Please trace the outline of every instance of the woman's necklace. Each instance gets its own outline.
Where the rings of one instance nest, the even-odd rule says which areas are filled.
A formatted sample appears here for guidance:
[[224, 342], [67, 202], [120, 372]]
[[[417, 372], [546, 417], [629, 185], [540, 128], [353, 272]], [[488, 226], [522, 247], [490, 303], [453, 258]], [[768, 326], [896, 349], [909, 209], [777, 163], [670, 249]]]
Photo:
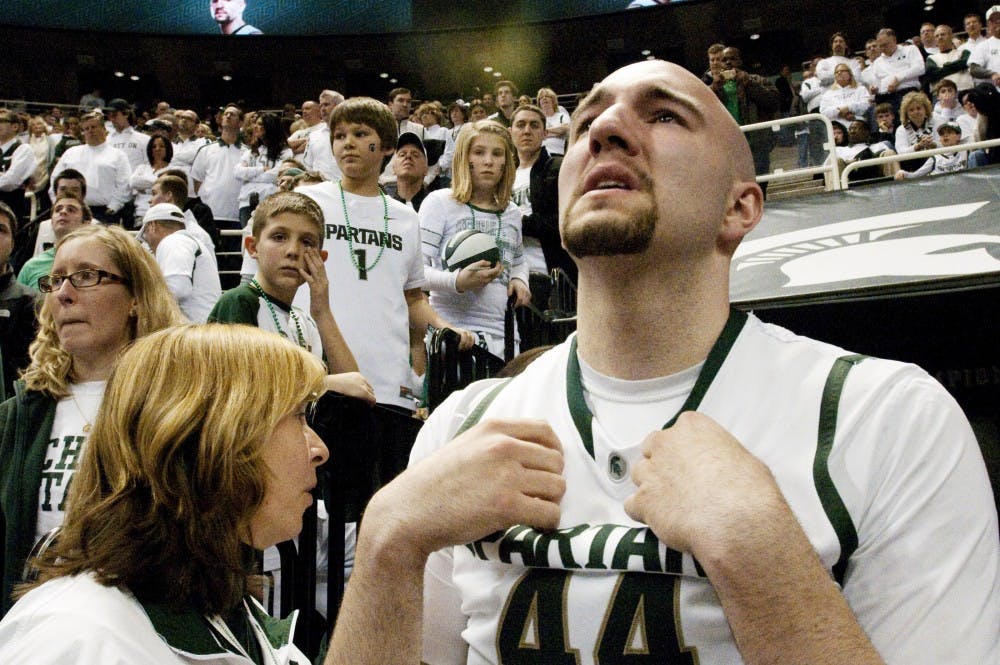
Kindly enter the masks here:
[[75, 395], [71, 388], [70, 392], [70, 396], [75, 406], [85, 423], [83, 430], [83, 434], [89, 434], [92, 429], [92, 422], [86, 415], [76, 398]]
[[[501, 245], [502, 212], [498, 210], [494, 212], [497, 218], [497, 223], [495, 237], [497, 248], [500, 249]], [[472, 227], [478, 230], [476, 219], [476, 208], [470, 203], [466, 203], [471, 213], [472, 219]]]
[[350, 258], [361, 280], [367, 280], [367, 273], [376, 267], [384, 252], [389, 226], [389, 220], [387, 199], [383, 190], [379, 187], [379, 192], [383, 206], [383, 217], [384, 223], [383, 236], [380, 240], [378, 253], [373, 263], [369, 266], [364, 265], [365, 250], [355, 250], [352, 237], [353, 233], [348, 214], [344, 189], [341, 181], [339, 184], [343, 213], [347, 230], [347, 239]]
[[299, 318], [295, 312], [294, 308], [289, 308], [289, 316], [295, 327], [297, 335], [297, 340], [291, 337], [283, 326], [281, 325], [274, 306], [270, 298], [264, 291], [254, 277], [249, 284], [250, 288], [261, 298], [263, 299], [269, 311], [277, 331], [281, 333], [303, 348], [309, 348], [305, 340]]

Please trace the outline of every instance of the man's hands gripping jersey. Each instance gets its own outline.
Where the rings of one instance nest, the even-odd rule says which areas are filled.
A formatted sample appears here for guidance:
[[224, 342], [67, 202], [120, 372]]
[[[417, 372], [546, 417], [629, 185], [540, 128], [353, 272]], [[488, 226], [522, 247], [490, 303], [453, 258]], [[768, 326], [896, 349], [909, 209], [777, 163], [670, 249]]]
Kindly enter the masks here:
[[390, 525], [422, 558], [443, 547], [468, 543], [514, 524], [526, 524], [545, 529], [557, 528], [560, 512], [559, 503], [565, 491], [561, 445], [549, 425], [541, 421], [519, 420], [486, 420], [456, 438], [433, 455], [412, 467], [378, 493], [366, 513], [385, 510], [392, 514]]

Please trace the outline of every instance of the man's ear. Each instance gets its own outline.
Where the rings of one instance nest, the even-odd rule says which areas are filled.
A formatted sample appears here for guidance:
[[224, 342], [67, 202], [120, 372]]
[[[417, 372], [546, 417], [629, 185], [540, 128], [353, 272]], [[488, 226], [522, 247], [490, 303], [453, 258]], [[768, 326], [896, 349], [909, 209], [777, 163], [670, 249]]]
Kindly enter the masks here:
[[244, 239], [244, 247], [249, 255], [251, 257], [256, 259], [257, 255], [257, 241], [254, 236], [250, 235]]
[[759, 184], [752, 182], [734, 182], [731, 188], [726, 210], [720, 230], [719, 239], [720, 244], [730, 252], [734, 252], [740, 242], [757, 224], [762, 217], [764, 196]]

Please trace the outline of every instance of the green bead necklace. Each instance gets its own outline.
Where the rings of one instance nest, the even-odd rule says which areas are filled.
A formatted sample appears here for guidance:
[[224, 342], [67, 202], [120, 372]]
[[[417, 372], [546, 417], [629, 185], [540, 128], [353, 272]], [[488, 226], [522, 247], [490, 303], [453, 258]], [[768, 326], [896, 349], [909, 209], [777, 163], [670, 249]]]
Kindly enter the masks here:
[[[277, 331], [287, 337], [291, 338], [286, 331], [286, 329], [281, 325], [274, 306], [271, 299], [265, 292], [254, 277], [249, 284], [250, 288], [261, 298], [263, 299], [269, 311]], [[295, 327], [298, 339], [297, 342], [300, 347], [308, 349], [308, 346], [304, 337], [300, 321], [294, 309], [295, 308], [289, 308], [289, 316]], [[297, 340], [292, 339], [293, 342]]]
[[[374, 261], [370, 266], [366, 266], [359, 264], [352, 238], [352, 229], [349, 218], [346, 202], [345, 191], [343, 187], [342, 182], [338, 182], [342, 205], [342, 209], [347, 229], [347, 239], [349, 250], [349, 256], [353, 265], [363, 279], [367, 279], [367, 273], [375, 268], [382, 257], [385, 247], [385, 243], [379, 242], [380, 247], [377, 255]], [[389, 228], [389, 218], [387, 198], [383, 190], [379, 186], [379, 192], [383, 206], [384, 235], [387, 236]]]
[[[501, 237], [502, 215], [501, 211], [498, 210], [494, 212], [497, 218], [497, 225], [495, 237], [496, 245], [499, 250], [501, 247]], [[471, 213], [472, 219], [472, 227], [477, 230], [475, 208], [471, 203], [466, 203]]]

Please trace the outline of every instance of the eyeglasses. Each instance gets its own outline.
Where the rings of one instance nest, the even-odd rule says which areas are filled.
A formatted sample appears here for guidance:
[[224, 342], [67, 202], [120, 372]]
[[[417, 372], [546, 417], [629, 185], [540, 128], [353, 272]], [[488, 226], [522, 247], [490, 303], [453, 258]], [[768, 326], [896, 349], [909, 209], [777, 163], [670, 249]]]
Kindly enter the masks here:
[[129, 284], [128, 280], [121, 276], [99, 269], [84, 269], [67, 275], [52, 274], [43, 276], [38, 279], [39, 290], [43, 293], [48, 293], [59, 289], [67, 279], [75, 288], [87, 288], [94, 287], [105, 281], [127, 285]]

